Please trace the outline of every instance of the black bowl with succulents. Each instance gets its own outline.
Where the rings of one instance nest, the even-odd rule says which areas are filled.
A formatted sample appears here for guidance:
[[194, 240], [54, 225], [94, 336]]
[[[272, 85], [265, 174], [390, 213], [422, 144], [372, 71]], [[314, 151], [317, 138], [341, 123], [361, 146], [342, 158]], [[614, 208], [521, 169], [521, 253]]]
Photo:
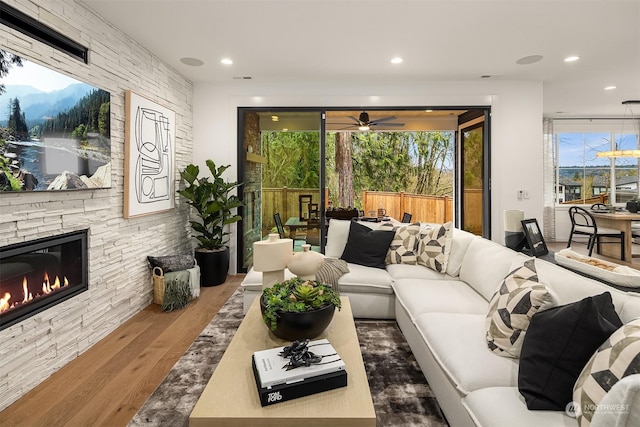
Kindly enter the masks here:
[[298, 278], [294, 278], [265, 289], [260, 299], [261, 312], [265, 323], [275, 336], [284, 340], [293, 341], [301, 339], [312, 339], [317, 337], [325, 330], [332, 320], [336, 308], [341, 309], [340, 295], [329, 286], [314, 280], [305, 280]]

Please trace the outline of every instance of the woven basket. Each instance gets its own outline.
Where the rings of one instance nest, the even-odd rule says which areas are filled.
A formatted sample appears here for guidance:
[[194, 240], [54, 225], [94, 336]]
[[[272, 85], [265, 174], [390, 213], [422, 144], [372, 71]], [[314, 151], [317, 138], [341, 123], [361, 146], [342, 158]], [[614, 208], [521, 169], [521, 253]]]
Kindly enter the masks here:
[[[153, 303], [161, 305], [163, 304], [165, 288], [164, 274], [162, 268], [158, 267], [153, 267], [153, 280], [154, 296]], [[156, 273], [159, 271], [159, 274]]]

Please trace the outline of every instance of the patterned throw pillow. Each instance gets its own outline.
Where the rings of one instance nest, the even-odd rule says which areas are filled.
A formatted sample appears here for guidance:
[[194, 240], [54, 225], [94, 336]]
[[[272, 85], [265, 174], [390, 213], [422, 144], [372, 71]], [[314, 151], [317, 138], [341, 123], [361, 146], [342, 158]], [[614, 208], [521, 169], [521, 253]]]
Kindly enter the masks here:
[[544, 285], [539, 283], [535, 266], [535, 259], [530, 259], [506, 276], [491, 299], [488, 314], [486, 318], [486, 337], [489, 349], [500, 356], [519, 358], [524, 337], [532, 316], [538, 312], [558, 305], [557, 297]]
[[428, 267], [441, 273], [446, 272], [447, 265], [451, 248], [452, 232], [452, 223], [448, 222], [443, 224], [437, 224], [427, 225], [420, 233], [420, 237], [418, 243], [417, 263]]
[[386, 264], [409, 264], [413, 265], [417, 264], [417, 250], [416, 248], [420, 231], [420, 223], [411, 224], [395, 225], [386, 223], [381, 225], [380, 229], [389, 229], [395, 232], [394, 238], [391, 243], [385, 259]]
[[[573, 394], [573, 400], [576, 405], [575, 409], [579, 426], [585, 427], [590, 425], [597, 406], [613, 386], [624, 377], [640, 373], [640, 317], [624, 325], [615, 332], [605, 341], [591, 358], [582, 371], [574, 387]], [[629, 410], [627, 402], [618, 402], [619, 410]]]

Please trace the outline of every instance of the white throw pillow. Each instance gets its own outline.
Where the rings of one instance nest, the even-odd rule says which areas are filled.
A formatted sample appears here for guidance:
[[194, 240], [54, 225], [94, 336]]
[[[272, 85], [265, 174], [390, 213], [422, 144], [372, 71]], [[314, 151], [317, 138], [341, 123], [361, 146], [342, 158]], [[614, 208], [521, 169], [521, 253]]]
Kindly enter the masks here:
[[489, 305], [489, 311], [485, 320], [487, 344], [490, 350], [501, 356], [519, 358], [524, 337], [532, 316], [538, 312], [558, 305], [558, 300], [554, 293], [538, 281], [535, 265], [535, 259], [530, 259], [506, 276], [491, 299]]
[[443, 224], [433, 224], [424, 226], [420, 232], [420, 238], [418, 242], [417, 255], [417, 263], [425, 266], [442, 273], [446, 272], [449, 257], [451, 249], [452, 233], [452, 223], [448, 222]]

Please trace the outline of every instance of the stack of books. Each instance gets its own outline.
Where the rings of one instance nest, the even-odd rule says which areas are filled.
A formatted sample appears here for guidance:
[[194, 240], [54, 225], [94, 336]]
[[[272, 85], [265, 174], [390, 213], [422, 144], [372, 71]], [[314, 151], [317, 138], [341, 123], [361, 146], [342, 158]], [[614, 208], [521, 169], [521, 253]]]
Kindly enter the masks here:
[[347, 382], [347, 375], [344, 362], [327, 339], [309, 341], [308, 346], [309, 351], [322, 358], [318, 363], [287, 369], [290, 359], [280, 355], [286, 347], [279, 347], [255, 352], [252, 357], [252, 364], [257, 387], [262, 407], [304, 396], [346, 386]]

